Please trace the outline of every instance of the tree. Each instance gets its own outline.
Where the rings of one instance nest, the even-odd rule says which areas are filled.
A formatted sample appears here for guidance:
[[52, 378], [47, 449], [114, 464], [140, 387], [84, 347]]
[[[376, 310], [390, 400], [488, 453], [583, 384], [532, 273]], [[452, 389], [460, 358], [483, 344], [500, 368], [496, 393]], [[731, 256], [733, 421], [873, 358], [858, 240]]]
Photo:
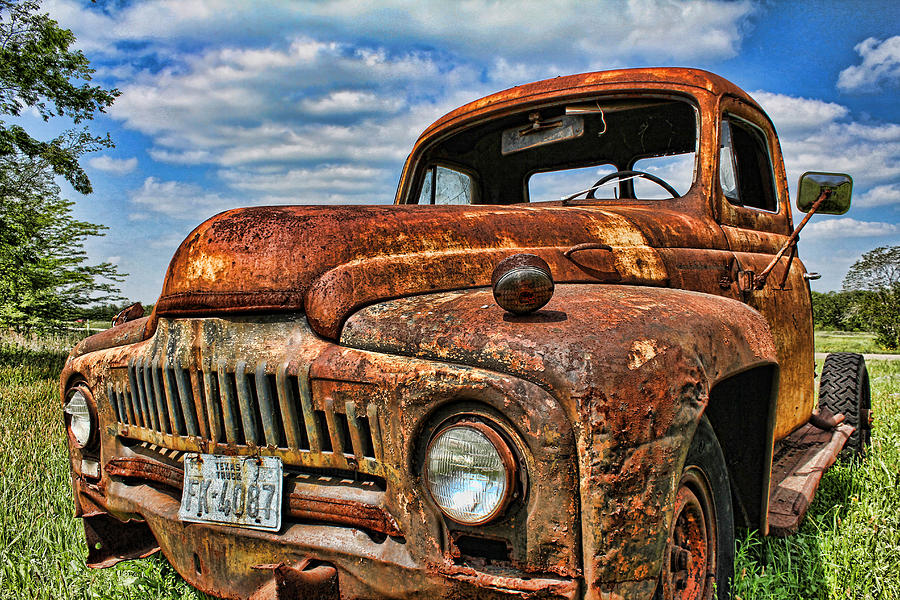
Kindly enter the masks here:
[[[123, 278], [109, 262], [89, 266], [83, 244], [86, 237], [101, 235], [105, 227], [74, 219], [71, 214], [72, 202], [63, 198], [54, 177], [62, 176], [80, 193], [90, 193], [92, 184], [78, 162], [85, 153], [113, 145], [109, 136], [94, 136], [85, 128], [71, 129], [46, 142], [35, 139], [20, 126], [0, 120], [0, 325], [22, 328], [45, 328], [76, 317], [81, 308], [94, 302], [119, 300], [114, 284]], [[39, 4], [32, 0], [0, 0], [0, 113], [16, 117], [27, 107], [36, 110], [44, 120], [60, 116], [78, 125], [110, 106], [119, 92], [88, 84], [93, 70], [82, 53], [69, 49], [75, 38], [71, 31], [60, 28], [47, 14], [38, 14]]]
[[900, 282], [900, 246], [882, 246], [865, 253], [857, 262], [852, 265], [844, 279], [843, 286], [845, 290], [871, 290], [876, 291], [888, 288]]
[[861, 296], [860, 311], [865, 314], [877, 334], [876, 341], [888, 348], [900, 348], [900, 246], [889, 247], [885, 246], [876, 248], [864, 254], [857, 262], [852, 265], [844, 279], [843, 286], [845, 290], [866, 290], [871, 293]]
[[824, 293], [812, 291], [813, 315], [815, 326], [820, 329], [825, 329], [849, 331], [870, 331], [872, 327], [871, 322], [871, 317], [868, 313], [872, 297], [877, 293], [867, 290], [853, 290], [851, 291], [831, 291]]
[[[88, 84], [94, 71], [82, 52], [69, 50], [76, 38], [70, 30], [60, 28], [48, 15], [38, 13], [40, 4], [34, 0], [0, 0], [0, 113], [19, 117], [23, 108], [34, 108], [46, 122], [52, 117], [67, 117], [77, 125], [109, 107], [120, 93], [117, 89], [109, 90]], [[78, 162], [79, 152], [86, 148], [95, 149], [114, 146], [109, 136], [92, 136], [83, 128], [79, 133], [82, 144], [73, 148], [64, 135], [46, 142], [37, 140], [18, 125], [9, 125], [0, 119], [0, 156], [23, 155], [30, 159], [39, 159], [56, 174], [62, 176], [80, 193], [86, 194], [92, 191], [90, 181]]]
[[60, 188], [54, 181], [52, 172], [42, 160], [15, 156], [0, 158], [0, 292], [0, 324], [21, 329], [44, 329], [78, 317], [81, 308], [95, 302], [112, 302], [120, 299], [114, 283], [123, 280], [113, 264], [88, 265], [82, 242], [89, 236], [102, 235], [103, 226], [74, 219], [70, 213], [71, 202], [60, 197]]

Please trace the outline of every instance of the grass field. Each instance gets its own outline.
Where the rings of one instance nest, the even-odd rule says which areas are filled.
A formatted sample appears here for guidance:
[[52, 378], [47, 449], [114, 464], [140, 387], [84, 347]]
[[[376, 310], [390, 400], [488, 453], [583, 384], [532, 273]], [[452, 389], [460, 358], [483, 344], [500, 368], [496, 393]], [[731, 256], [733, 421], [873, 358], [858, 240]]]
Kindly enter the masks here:
[[[171, 599], [208, 598], [186, 585], [162, 557], [122, 563], [110, 569], [92, 570], [85, 568], [86, 549], [81, 525], [73, 516], [69, 476], [56, 381], [72, 339], [52, 338], [40, 340], [0, 336], [0, 599]], [[753, 532], [739, 532], [735, 579], [735, 597], [743, 599], [808, 600], [828, 599], [891, 600], [900, 598], [900, 361], [870, 363], [876, 419], [871, 452], [864, 463], [843, 463], [827, 472], [815, 503], [797, 536], [786, 539], [761, 538]]]
[[819, 330], [815, 332], [815, 352], [853, 352], [867, 354], [898, 354], [900, 350], [889, 350], [875, 343], [875, 333], [860, 332], [826, 331]]
[[208, 598], [184, 583], [165, 560], [157, 556], [145, 560], [124, 562], [110, 569], [90, 570], [84, 564], [87, 551], [81, 523], [73, 517], [69, 471], [58, 391], [58, 378], [66, 356], [60, 349], [71, 345], [75, 339], [53, 338], [41, 341], [7, 337], [0, 342], [0, 599], [139, 599], [156, 600]]

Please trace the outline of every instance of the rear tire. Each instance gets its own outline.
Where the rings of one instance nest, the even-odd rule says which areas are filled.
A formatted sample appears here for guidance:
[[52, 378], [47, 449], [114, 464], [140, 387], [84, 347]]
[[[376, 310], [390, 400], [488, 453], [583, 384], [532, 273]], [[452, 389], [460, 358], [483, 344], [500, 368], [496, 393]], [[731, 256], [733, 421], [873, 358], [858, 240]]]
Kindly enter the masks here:
[[654, 600], [729, 600], [734, 557], [734, 521], [729, 479], [723, 453], [709, 421], [703, 416], [690, 446], [675, 498], [675, 512], [669, 529], [660, 580]]
[[845, 422], [857, 428], [850, 437], [843, 451], [842, 456], [862, 455], [871, 441], [871, 425], [869, 421], [869, 413], [871, 405], [869, 378], [864, 358], [862, 354], [839, 352], [827, 354], [823, 367], [819, 387], [819, 405], [834, 413], [842, 413], [846, 418]]

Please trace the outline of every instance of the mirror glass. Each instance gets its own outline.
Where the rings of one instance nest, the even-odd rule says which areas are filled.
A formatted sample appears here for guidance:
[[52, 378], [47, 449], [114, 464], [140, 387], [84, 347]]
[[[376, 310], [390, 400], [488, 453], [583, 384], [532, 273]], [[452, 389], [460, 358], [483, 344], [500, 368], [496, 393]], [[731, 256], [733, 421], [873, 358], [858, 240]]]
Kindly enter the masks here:
[[813, 172], [807, 172], [801, 176], [798, 189], [797, 206], [803, 212], [808, 212], [819, 197], [823, 189], [831, 189], [832, 193], [817, 210], [816, 213], [839, 215], [846, 213], [849, 209], [852, 189], [852, 179], [849, 175], [837, 173]]

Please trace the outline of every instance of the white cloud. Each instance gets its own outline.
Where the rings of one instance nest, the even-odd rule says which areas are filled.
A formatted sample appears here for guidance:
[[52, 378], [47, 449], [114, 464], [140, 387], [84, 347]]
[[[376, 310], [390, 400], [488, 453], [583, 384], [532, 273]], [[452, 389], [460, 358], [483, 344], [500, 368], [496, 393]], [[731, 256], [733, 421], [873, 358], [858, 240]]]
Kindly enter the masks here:
[[900, 125], [893, 123], [862, 123], [850, 120], [849, 110], [844, 106], [819, 100], [764, 92], [754, 92], [753, 96], [769, 114], [778, 132], [792, 190], [801, 174], [806, 171], [821, 171], [844, 172], [853, 176], [857, 190], [864, 190], [877, 185], [884, 185], [900, 177]]
[[[243, 4], [220, 0], [175, 0], [86, 7], [75, 0], [47, 0], [46, 8], [65, 26], [74, 30], [80, 47], [101, 58], [99, 76], [109, 78], [123, 93], [108, 114], [152, 139], [148, 152], [154, 161], [187, 166], [217, 165], [222, 182], [233, 191], [215, 193], [151, 177], [131, 197], [133, 205], [175, 217], [232, 205], [265, 202], [359, 202], [390, 201], [402, 162], [420, 132], [443, 112], [501, 88], [558, 74], [612, 67], [636, 59], [652, 62], [692, 62], [732, 57], [738, 53], [747, 21], [756, 10], [751, 0], [632, 0], [622, 3], [587, 4], [576, 0], [563, 0], [552, 7], [537, 1], [439, 3], [392, 0], [348, 0]], [[365, 192], [357, 192], [337, 171], [343, 168], [368, 175], [359, 177]], [[130, 219], [147, 217], [138, 211]]]
[[838, 104], [809, 98], [797, 97], [761, 91], [756, 91], [751, 94], [757, 102], [763, 107], [776, 125], [780, 134], [786, 131], [815, 131], [839, 119], [846, 117], [849, 112], [847, 108]]
[[234, 189], [280, 194], [298, 190], [344, 192], [355, 194], [372, 194], [373, 182], [381, 180], [386, 176], [394, 174], [382, 169], [345, 165], [324, 165], [311, 169], [267, 170], [226, 170], [220, 172], [220, 176]]
[[398, 97], [380, 97], [374, 93], [351, 90], [335, 90], [326, 96], [314, 99], [310, 98], [303, 100], [302, 105], [306, 112], [318, 115], [336, 115], [348, 113], [356, 114], [379, 113], [392, 113], [397, 111], [405, 105], [405, 99]]
[[882, 82], [896, 84], [900, 79], [900, 36], [894, 36], [881, 41], [869, 37], [854, 48], [862, 59], [861, 64], [850, 66], [840, 72], [837, 83], [838, 88], [845, 91], [877, 91]]
[[136, 168], [138, 163], [137, 158], [133, 157], [125, 159], [118, 159], [106, 155], [92, 158], [87, 162], [90, 166], [98, 170], [116, 175], [123, 175], [132, 172]]
[[[131, 192], [130, 197], [132, 204], [139, 210], [145, 210], [155, 213], [160, 213], [173, 218], [195, 220], [205, 217], [242, 204], [238, 199], [224, 197], [217, 193], [204, 192], [199, 186], [173, 181], [162, 181], [154, 177], [147, 177], [141, 187]], [[142, 213], [137, 211], [139, 221]]]
[[348, 165], [325, 165], [311, 169], [249, 168], [221, 170], [218, 175], [233, 191], [229, 193], [208, 192], [198, 185], [173, 181], [164, 181], [154, 177], [146, 178], [141, 187], [131, 192], [129, 196], [135, 211], [128, 218], [133, 221], [147, 220], [152, 215], [164, 215], [171, 218], [197, 221], [232, 208], [255, 205], [313, 204], [360, 204], [389, 203], [393, 200], [394, 173], [381, 169]]
[[892, 223], [859, 221], [853, 218], [845, 217], [843, 218], [823, 219], [812, 223], [805, 229], [803, 235], [812, 238], [838, 238], [891, 236], [900, 234], [900, 226]]
[[[182, 65], [155, 73], [143, 72], [132, 82], [121, 86], [123, 93], [109, 114], [155, 139], [150, 154], [156, 160], [188, 164], [217, 164], [225, 166], [271, 162], [365, 160], [395, 163], [402, 160], [416, 135], [444, 106], [443, 98], [456, 98], [467, 89], [478, 89], [465, 100], [475, 98], [484, 90], [477, 71], [467, 66], [448, 66], [419, 51], [393, 55], [382, 49], [362, 48], [297, 38], [286, 47], [261, 50], [230, 48], [212, 50], [187, 58]], [[413, 105], [407, 105], [410, 97], [421, 98]]]
[[873, 188], [853, 199], [853, 203], [855, 207], [867, 208], [894, 205], [900, 205], [900, 184], [894, 183], [892, 184], [880, 185]]
[[103, 11], [86, 8], [74, 0], [48, 0], [44, 6], [65, 26], [74, 29], [80, 46], [94, 52], [115, 52], [115, 43], [125, 41], [151, 42], [154, 47], [175, 46], [187, 39], [231, 39], [240, 42], [279, 39], [304, 31], [335, 39], [364, 38], [390, 43], [401, 40], [415, 45], [444, 47], [468, 59], [497, 53], [527, 64], [551, 55], [568, 55], [579, 62], [610, 61], [633, 56], [658, 62], [710, 60], [733, 57], [739, 50], [745, 22], [756, 10], [749, 0], [731, 2], [716, 0], [631, 0], [619, 3], [586, 3], [575, 0], [561, 0], [551, 6], [536, 0], [519, 0], [504, 2], [408, 2], [401, 0], [351, 0], [257, 3], [236, 3], [225, 0], [163, 0], [155, 2], [130, 3]]

